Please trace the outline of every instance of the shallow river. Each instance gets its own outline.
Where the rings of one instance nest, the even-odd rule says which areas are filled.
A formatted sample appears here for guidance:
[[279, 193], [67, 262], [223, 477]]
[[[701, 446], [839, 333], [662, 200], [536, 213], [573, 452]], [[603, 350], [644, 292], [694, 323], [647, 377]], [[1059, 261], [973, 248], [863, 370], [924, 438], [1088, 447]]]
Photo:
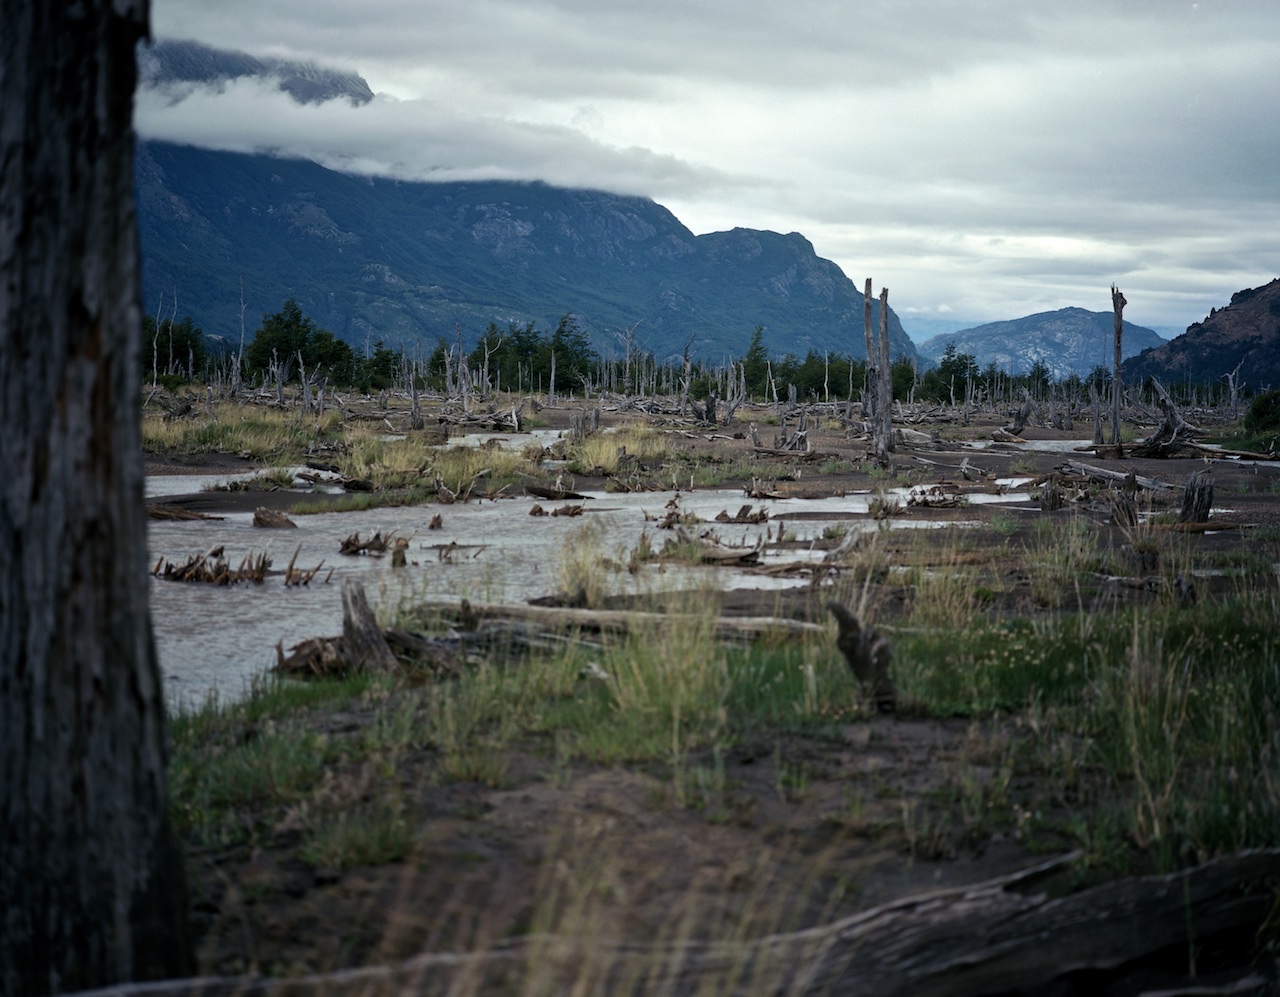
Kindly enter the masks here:
[[[617, 494], [585, 492], [585, 514], [574, 517], [530, 517], [535, 501], [549, 511], [566, 503], [525, 498], [297, 516], [298, 529], [268, 530], [253, 527], [251, 514], [232, 514], [221, 520], [150, 521], [148, 539], [151, 565], [163, 557], [176, 564], [221, 544], [233, 568], [248, 554], [268, 553], [274, 569], [284, 569], [297, 550], [296, 566], [305, 569], [325, 565], [308, 587], [285, 587], [282, 574], [262, 582], [222, 587], [151, 579], [151, 601], [157, 646], [171, 704], [197, 704], [211, 693], [236, 699], [252, 679], [275, 663], [277, 642], [287, 648], [305, 638], [340, 633], [342, 579], [362, 578], [371, 601], [384, 619], [403, 600], [468, 598], [486, 602], [518, 602], [559, 590], [562, 554], [588, 543], [600, 556], [624, 563], [646, 528], [658, 550], [673, 533], [659, 530], [645, 518], [661, 518], [676, 492]], [[846, 515], [866, 512], [869, 493], [820, 500], [782, 499], [751, 503], [767, 507], [772, 521], [756, 526], [709, 523], [724, 543], [754, 546], [767, 532], [785, 528], [788, 539], [813, 540], [831, 525], [852, 526]], [[698, 584], [700, 574], [714, 570], [718, 587], [775, 587], [804, 583], [768, 578], [728, 569], [668, 568], [664, 573], [614, 574], [618, 591], [672, 589]], [[377, 531], [410, 538], [409, 565], [393, 571], [389, 557], [339, 555], [340, 541], [356, 531], [365, 539]], [[679, 493], [679, 508], [709, 521], [723, 510], [733, 516], [746, 501], [740, 489], [710, 489]], [[195, 492], [226, 477], [187, 475], [148, 478], [148, 497]], [[765, 564], [822, 556], [802, 550], [766, 554]], [[972, 497], [976, 500], [1026, 502], [1026, 494]], [[803, 511], [803, 521], [780, 521], [777, 517]], [[443, 527], [430, 531], [427, 524], [438, 512]], [[920, 521], [899, 520], [894, 525], [921, 525]], [[458, 545], [447, 557], [438, 548]], [[865, 519], [858, 528], [875, 528]]]

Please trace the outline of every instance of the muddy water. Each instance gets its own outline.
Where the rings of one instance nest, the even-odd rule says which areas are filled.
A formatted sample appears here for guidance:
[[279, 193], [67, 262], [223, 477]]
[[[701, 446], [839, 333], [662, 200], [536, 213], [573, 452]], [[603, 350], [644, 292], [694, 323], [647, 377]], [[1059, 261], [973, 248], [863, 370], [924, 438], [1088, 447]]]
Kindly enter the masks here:
[[[274, 569], [283, 570], [295, 554], [297, 568], [324, 567], [307, 587], [286, 587], [278, 574], [257, 585], [246, 583], [224, 588], [151, 579], [154, 631], [171, 703], [195, 705], [211, 693], [230, 698], [241, 696], [251, 680], [275, 663], [277, 643], [285, 649], [305, 638], [340, 633], [342, 579], [359, 578], [384, 619], [406, 600], [468, 598], [479, 601], [518, 602], [562, 589], [561, 562], [567, 554], [581, 553], [623, 564], [645, 530], [659, 549], [672, 534], [653, 528], [677, 493], [609, 494], [587, 493], [584, 515], [573, 517], [530, 517], [536, 499], [516, 498], [448, 506], [433, 505], [295, 517], [297, 530], [264, 530], [253, 527], [251, 514], [232, 514], [221, 520], [151, 521], [148, 536], [151, 564], [163, 558], [176, 563], [221, 545], [233, 567], [249, 553], [268, 553]], [[723, 543], [754, 546], [784, 526], [788, 539], [813, 540], [834, 525], [849, 528], [848, 514], [867, 512], [869, 493], [817, 500], [785, 499], [763, 501], [772, 521], [761, 525], [710, 524]], [[617, 592], [667, 590], [702, 584], [761, 587], [796, 584], [725, 569], [667, 567], [633, 575], [619, 570], [608, 577]], [[410, 538], [409, 565], [393, 571], [389, 557], [339, 555], [339, 543], [354, 531], [367, 538], [377, 531]], [[680, 493], [679, 509], [709, 520], [725, 509], [732, 516], [745, 501], [740, 490], [709, 490]], [[208, 482], [206, 476], [169, 476], [149, 481], [149, 494], [179, 494], [197, 491]], [[766, 564], [821, 556], [813, 552], [793, 551], [766, 555]], [[804, 520], [781, 522], [776, 517], [801, 512]], [[444, 520], [441, 529], [427, 529], [437, 512]], [[975, 496], [1017, 502], [1026, 496]], [[548, 510], [571, 503], [540, 502]]]

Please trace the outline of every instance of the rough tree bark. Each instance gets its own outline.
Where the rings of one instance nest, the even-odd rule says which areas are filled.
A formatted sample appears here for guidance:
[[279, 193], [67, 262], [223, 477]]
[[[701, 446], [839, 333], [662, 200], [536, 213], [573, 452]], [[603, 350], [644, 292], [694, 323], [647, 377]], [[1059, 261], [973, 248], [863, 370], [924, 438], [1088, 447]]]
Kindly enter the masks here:
[[135, 43], [147, 33], [147, 0], [85, 0], [77, 4], [0, 0], [0, 426], [0, 670], [0, 993], [56, 993], [122, 980], [178, 975], [191, 970], [183, 863], [168, 820], [163, 696], [149, 620], [139, 416], [141, 321], [133, 179], [132, 97], [136, 80]]

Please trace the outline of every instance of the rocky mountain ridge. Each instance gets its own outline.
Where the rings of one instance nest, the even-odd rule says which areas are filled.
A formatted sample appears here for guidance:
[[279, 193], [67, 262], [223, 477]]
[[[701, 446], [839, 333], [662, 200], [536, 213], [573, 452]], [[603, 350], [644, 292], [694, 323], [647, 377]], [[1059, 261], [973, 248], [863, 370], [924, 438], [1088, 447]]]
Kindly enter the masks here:
[[1147, 350], [1123, 364], [1123, 375], [1128, 381], [1157, 375], [1166, 384], [1185, 382], [1215, 382], [1239, 367], [1241, 384], [1258, 391], [1280, 388], [1280, 277], [1265, 285], [1236, 292], [1225, 307], [1212, 309], [1205, 319], [1188, 327], [1186, 332], [1166, 344]]

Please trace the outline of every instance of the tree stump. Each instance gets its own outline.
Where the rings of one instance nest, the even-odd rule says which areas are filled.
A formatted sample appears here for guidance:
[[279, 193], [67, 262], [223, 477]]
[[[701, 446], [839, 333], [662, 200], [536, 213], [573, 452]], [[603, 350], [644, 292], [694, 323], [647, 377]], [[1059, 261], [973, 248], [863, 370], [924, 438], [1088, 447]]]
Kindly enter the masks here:
[[1185, 486], [1179, 523], [1208, 523], [1213, 497], [1213, 486], [1210, 471], [1206, 468], [1192, 475]]
[[828, 608], [837, 621], [839, 631], [836, 643], [866, 694], [871, 698], [879, 712], [893, 712], [896, 706], [896, 688], [888, 672], [892, 657], [892, 645], [872, 627], [862, 625], [849, 609], [834, 600], [828, 603]]
[[346, 579], [343, 585], [343, 643], [345, 654], [352, 668], [358, 670], [362, 669], [377, 672], [390, 672], [398, 669], [397, 660], [390, 649], [370, 607], [362, 584], [354, 579]]

